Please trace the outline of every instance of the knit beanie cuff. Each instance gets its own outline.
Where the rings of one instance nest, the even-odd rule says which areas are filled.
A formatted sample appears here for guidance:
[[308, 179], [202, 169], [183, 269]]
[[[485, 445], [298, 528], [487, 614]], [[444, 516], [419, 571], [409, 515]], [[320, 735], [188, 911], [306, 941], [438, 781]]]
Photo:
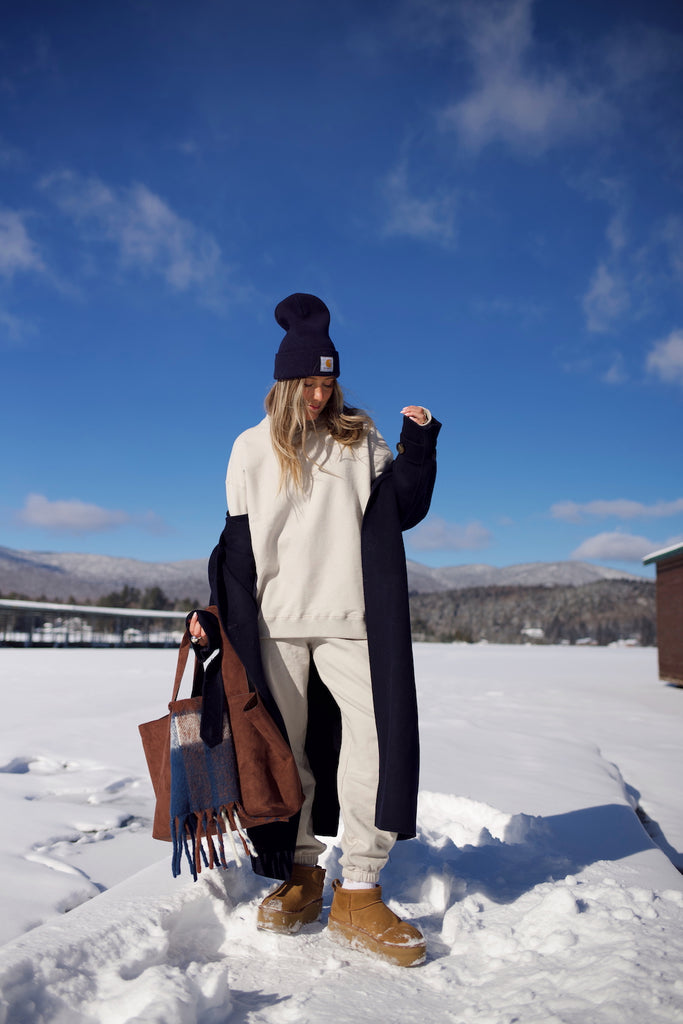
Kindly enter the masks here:
[[312, 346], [304, 345], [296, 347], [290, 346], [285, 352], [280, 350], [276, 355], [274, 369], [274, 379], [279, 380], [295, 379], [313, 376], [326, 376], [339, 377], [339, 356], [336, 351], [320, 352]]

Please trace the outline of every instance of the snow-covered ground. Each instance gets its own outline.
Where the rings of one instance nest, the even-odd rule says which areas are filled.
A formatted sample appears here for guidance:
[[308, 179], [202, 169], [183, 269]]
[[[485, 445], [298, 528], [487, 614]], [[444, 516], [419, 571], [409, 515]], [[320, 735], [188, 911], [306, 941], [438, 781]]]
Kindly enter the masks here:
[[[256, 904], [269, 885], [244, 866], [203, 873], [199, 882], [171, 878], [168, 848], [148, 836], [152, 798], [136, 724], [164, 714], [175, 660], [172, 650], [0, 650], [2, 725], [0, 744], [0, 892], [0, 1024], [166, 1024], [386, 1022], [450, 1021], [465, 1024], [636, 1024], [683, 1021], [683, 877], [671, 861], [683, 866], [683, 692], [659, 682], [654, 649], [415, 645], [424, 743], [418, 839], [397, 845], [382, 880], [392, 907], [421, 926], [430, 944], [427, 963], [410, 971], [383, 965], [331, 943], [321, 922], [292, 937], [269, 935], [255, 930]], [[330, 880], [338, 874], [339, 844], [332, 842], [324, 859]], [[635, 812], [637, 805], [658, 842], [652, 841]]]

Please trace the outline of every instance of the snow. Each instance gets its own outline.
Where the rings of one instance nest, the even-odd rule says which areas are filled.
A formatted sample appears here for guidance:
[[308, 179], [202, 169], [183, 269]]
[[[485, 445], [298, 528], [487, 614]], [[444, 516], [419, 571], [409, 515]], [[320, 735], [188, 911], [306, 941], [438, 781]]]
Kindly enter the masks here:
[[[425, 965], [409, 970], [384, 965], [331, 942], [322, 921], [293, 936], [268, 935], [255, 929], [256, 905], [270, 883], [253, 875], [246, 864], [172, 880], [168, 847], [149, 837], [152, 796], [136, 725], [165, 713], [176, 657], [171, 650], [0, 650], [4, 728], [0, 742], [0, 880], [3, 910], [0, 927], [0, 1024], [190, 1024], [379, 1021], [479, 1024], [635, 1024], [683, 1021], [683, 874], [683, 822], [679, 789], [683, 773], [683, 691], [658, 681], [655, 649], [417, 644], [415, 650], [422, 723], [423, 764], [418, 839], [397, 844], [381, 881], [392, 908], [424, 929], [430, 950]], [[323, 862], [331, 879], [338, 875], [339, 842], [331, 841]]]

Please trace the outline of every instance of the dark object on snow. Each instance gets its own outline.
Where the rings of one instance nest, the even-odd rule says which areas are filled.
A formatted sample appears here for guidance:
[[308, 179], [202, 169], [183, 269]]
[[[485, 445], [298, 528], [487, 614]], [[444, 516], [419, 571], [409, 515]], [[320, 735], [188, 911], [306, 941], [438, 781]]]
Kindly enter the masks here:
[[659, 672], [660, 678], [683, 688], [683, 545], [679, 544], [653, 553], [642, 560], [646, 564], [654, 563], [656, 567], [656, 599]]

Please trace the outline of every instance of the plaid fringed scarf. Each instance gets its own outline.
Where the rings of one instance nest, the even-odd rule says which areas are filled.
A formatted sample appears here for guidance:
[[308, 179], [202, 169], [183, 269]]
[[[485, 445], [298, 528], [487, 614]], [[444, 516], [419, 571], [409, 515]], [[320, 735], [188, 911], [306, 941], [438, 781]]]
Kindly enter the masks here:
[[211, 747], [200, 737], [201, 697], [176, 702], [171, 716], [170, 735], [171, 796], [170, 802], [171, 834], [173, 845], [172, 868], [174, 878], [180, 874], [183, 848], [195, 881], [202, 865], [211, 868], [217, 863], [226, 868], [224, 836], [227, 831], [235, 849], [231, 830], [237, 831], [248, 851], [248, 842], [234, 807], [240, 796], [234, 748], [227, 716], [224, 708], [222, 738]]

